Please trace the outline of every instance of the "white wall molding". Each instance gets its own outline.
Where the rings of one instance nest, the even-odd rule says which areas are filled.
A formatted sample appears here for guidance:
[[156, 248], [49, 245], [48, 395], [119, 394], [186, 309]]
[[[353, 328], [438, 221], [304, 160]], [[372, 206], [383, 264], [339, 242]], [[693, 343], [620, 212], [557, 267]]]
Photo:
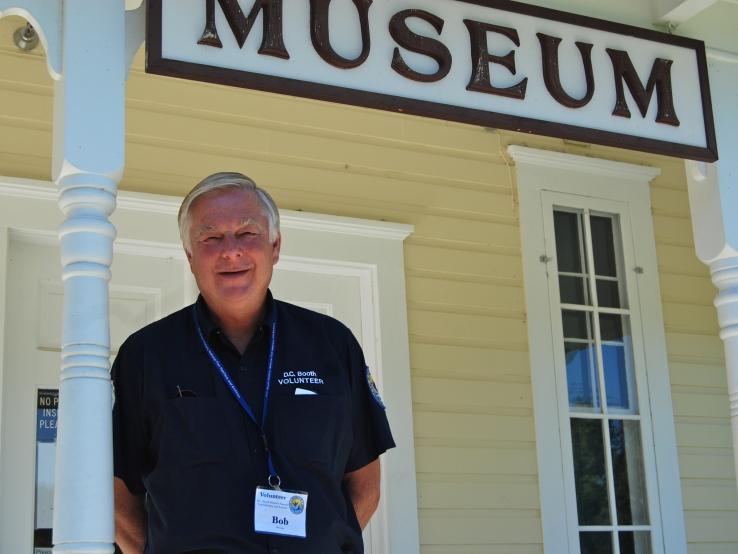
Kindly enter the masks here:
[[[414, 232], [414, 226], [406, 224], [369, 220], [290, 210], [279, 210], [282, 228], [301, 230], [305, 230], [401, 241]], [[182, 198], [178, 197], [125, 191], [119, 191], [117, 197], [117, 210], [128, 210], [158, 214], [177, 215]], [[58, 202], [58, 191], [53, 183], [44, 181], [0, 176], [0, 195], [24, 198], [33, 198], [53, 202]]]
[[58, 198], [58, 191], [52, 182], [0, 176], [0, 194], [4, 196], [9, 196], [23, 198], [31, 198], [53, 202], [56, 202]]
[[738, 64], [738, 53], [728, 51], [719, 49], [712, 48], [708, 48], [706, 51], [707, 58], [710, 60], [714, 60], [719, 61]]
[[284, 211], [280, 210], [280, 217], [283, 225], [291, 229], [328, 232], [373, 238], [396, 240], [402, 241], [414, 232], [414, 227], [410, 225], [377, 221], [365, 220], [336, 216], [307, 213], [309, 212]]
[[551, 169], [556, 169], [581, 173], [625, 179], [633, 181], [648, 182], [660, 174], [660, 169], [655, 167], [619, 162], [584, 156], [514, 145], [510, 145], [507, 150], [517, 164], [523, 164]]
[[142, 193], [138, 193], [123, 191], [119, 190], [117, 198], [118, 209], [152, 213], [155, 214], [177, 215], [181, 198]]
[[[10, 240], [9, 234], [7, 228], [0, 226], [0, 296], [3, 300], [3, 305], [5, 304], [8, 292], [7, 283], [7, 271]], [[6, 320], [4, 310], [0, 310], [0, 351], [4, 355], [0, 355], [0, 431], [3, 429], [4, 398], [5, 360], [5, 344]], [[3, 479], [0, 479], [0, 499], [6, 498]], [[0, 502], [0, 515], [5, 519], [3, 512], [3, 507]], [[0, 433], [0, 439], [2, 434]]]

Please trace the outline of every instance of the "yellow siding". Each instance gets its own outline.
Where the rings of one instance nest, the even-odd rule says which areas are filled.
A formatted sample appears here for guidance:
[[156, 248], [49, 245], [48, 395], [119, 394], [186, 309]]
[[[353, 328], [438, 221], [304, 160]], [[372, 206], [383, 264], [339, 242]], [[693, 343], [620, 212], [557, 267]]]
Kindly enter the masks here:
[[16, 17], [4, 17], [0, 23], [0, 174], [5, 175], [48, 180], [50, 175], [53, 86], [52, 81], [46, 70], [46, 63], [40, 48], [29, 54], [23, 54], [13, 47], [12, 34], [15, 29], [26, 22]]
[[[180, 195], [208, 172], [227, 169], [243, 171], [271, 190], [281, 207], [413, 224], [417, 232], [406, 241], [406, 271], [421, 542], [423, 554], [534, 554], [542, 551], [533, 414], [514, 171], [503, 154], [506, 144], [514, 143], [660, 166], [664, 172], [653, 185], [654, 216], [690, 554], [736, 551], [738, 547], [738, 502], [732, 464], [724, 364], [712, 300], [714, 293], [706, 268], [695, 259], [683, 167], [680, 161], [587, 145], [190, 82], [144, 75], [140, 53], [129, 80], [127, 103], [127, 166], [121, 189]], [[16, 18], [5, 18], [0, 25], [0, 175], [49, 179], [52, 87], [42, 56], [19, 54], [7, 45]]]

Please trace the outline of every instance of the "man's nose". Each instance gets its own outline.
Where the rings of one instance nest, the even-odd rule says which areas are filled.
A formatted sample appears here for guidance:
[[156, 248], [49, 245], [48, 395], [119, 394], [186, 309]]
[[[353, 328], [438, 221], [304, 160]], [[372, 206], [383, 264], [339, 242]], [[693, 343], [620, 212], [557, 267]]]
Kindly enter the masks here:
[[240, 257], [242, 253], [239, 242], [235, 236], [227, 234], [223, 236], [221, 247], [221, 255], [227, 258]]

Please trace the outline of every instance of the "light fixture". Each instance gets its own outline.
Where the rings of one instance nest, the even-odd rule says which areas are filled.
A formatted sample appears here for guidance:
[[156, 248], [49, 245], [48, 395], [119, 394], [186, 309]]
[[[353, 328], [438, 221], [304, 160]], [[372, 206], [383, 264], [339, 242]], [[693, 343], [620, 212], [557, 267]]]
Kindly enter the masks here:
[[23, 27], [18, 28], [14, 33], [13, 38], [14, 42], [18, 49], [25, 52], [29, 52], [36, 48], [39, 42], [39, 38], [38, 34], [30, 23], [28, 23]]

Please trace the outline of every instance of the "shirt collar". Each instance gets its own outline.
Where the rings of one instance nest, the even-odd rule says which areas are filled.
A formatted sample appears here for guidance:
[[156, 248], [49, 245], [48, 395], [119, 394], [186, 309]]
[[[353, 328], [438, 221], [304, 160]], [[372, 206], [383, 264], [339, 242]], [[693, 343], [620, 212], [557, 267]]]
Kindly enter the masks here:
[[[214, 321], [206, 304], [202, 295], [199, 295], [195, 304], [202, 332], [205, 337], [212, 338], [213, 334], [220, 332], [221, 328]], [[262, 320], [256, 329], [267, 327], [271, 330], [274, 320], [274, 301], [271, 291], [267, 289], [267, 293], [265, 301], [266, 307]]]

